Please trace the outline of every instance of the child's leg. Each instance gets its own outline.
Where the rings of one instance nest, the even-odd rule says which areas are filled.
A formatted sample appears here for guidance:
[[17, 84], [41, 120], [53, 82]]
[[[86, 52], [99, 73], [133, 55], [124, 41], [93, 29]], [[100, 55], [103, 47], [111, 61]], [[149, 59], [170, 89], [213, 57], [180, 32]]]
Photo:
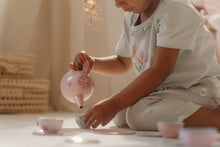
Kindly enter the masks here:
[[[218, 105], [215, 99], [206, 97], [199, 96], [182, 89], [175, 89], [171, 90], [164, 90], [149, 96], [141, 99], [127, 110], [126, 120], [130, 128], [141, 130], [157, 130], [157, 121], [184, 121], [189, 126], [187, 121], [193, 121], [199, 119], [196, 123], [200, 123], [200, 121], [208, 122], [209, 118], [205, 119], [206, 116], [211, 114], [213, 121], [218, 115], [214, 113], [214, 109]], [[207, 124], [207, 123], [203, 126], [217, 126], [213, 124]], [[192, 116], [193, 115], [192, 119], [186, 120]], [[202, 116], [204, 118], [199, 118]], [[196, 125], [198, 124], [193, 124]]]
[[203, 127], [207, 126], [214, 127], [218, 128], [220, 131], [220, 106], [217, 107], [219, 108], [213, 109], [202, 107], [197, 111], [193, 114], [184, 120], [185, 126], [188, 127]]
[[138, 130], [142, 130], [153, 131], [157, 130], [157, 122], [160, 121], [172, 122], [176, 122], [180, 121], [181, 122], [187, 117], [191, 115], [195, 112], [201, 107], [189, 101], [185, 101], [177, 98], [178, 99], [168, 97], [162, 99], [158, 102], [152, 105], [147, 103], [149, 98], [151, 99], [155, 97], [149, 97], [142, 99], [139, 101], [134, 105], [128, 109], [126, 117], [127, 122], [130, 128]]
[[[127, 123], [126, 117], [128, 117], [125, 115], [129, 114], [129, 115], [131, 114], [127, 113], [128, 109], [125, 109], [121, 111], [117, 113], [117, 114], [112, 121], [114, 122], [114, 124], [118, 127], [129, 127]], [[156, 98], [154, 99], [148, 99], [148, 104], [154, 104], [160, 101], [162, 99], [160, 98]], [[146, 109], [145, 105], [143, 108], [143, 106], [139, 107], [138, 105], [138, 108], [141, 108]], [[142, 111], [144, 110], [139, 110]], [[135, 113], [137, 112], [132, 112]]]
[[121, 111], [117, 113], [117, 114], [112, 121], [113, 121], [116, 126], [119, 127], [125, 128], [128, 127], [126, 120], [126, 113], [127, 109], [125, 109]]

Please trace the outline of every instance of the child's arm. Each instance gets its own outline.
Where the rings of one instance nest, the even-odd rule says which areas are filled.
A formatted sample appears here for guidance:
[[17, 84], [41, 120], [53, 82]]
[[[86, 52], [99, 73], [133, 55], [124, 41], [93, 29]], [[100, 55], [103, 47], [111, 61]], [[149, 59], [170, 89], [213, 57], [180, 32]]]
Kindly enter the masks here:
[[92, 72], [93, 72], [105, 75], [112, 76], [123, 74], [131, 69], [132, 65], [131, 59], [128, 57], [123, 57], [116, 55], [106, 57], [102, 57], [98, 58], [99, 57], [93, 57], [89, 56], [86, 52], [83, 51], [76, 55], [76, 56], [72, 64], [70, 64], [70, 67], [75, 70], [82, 70], [82, 66], [83, 64], [86, 60], [89, 61], [90, 65], [91, 70], [92, 68]]
[[152, 92], [164, 82], [167, 78], [171, 72], [176, 62], [179, 53], [179, 49], [173, 49], [162, 47], [156, 47], [154, 55], [153, 62], [152, 66], [144, 72], [125, 88], [112, 96], [109, 98], [95, 105], [91, 108], [84, 114], [85, 118], [85, 122], [89, 128], [92, 124], [92, 127], [96, 128], [99, 124], [105, 125], [120, 111], [130, 106], [136, 102], [143, 97], [146, 96]]
[[95, 66], [93, 68], [93, 72], [110, 76], [113, 76], [122, 74], [130, 70], [132, 66], [131, 58], [118, 56], [119, 55], [116, 55], [112, 56], [100, 58], [96, 58], [94, 60], [96, 61], [94, 62]]

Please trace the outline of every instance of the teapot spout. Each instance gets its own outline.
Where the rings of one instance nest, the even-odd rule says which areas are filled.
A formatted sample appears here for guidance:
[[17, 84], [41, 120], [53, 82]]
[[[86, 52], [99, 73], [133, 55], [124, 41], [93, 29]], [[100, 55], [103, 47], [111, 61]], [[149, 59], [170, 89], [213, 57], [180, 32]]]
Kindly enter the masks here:
[[75, 96], [74, 98], [77, 105], [81, 110], [83, 108], [83, 104], [84, 98], [81, 96]]

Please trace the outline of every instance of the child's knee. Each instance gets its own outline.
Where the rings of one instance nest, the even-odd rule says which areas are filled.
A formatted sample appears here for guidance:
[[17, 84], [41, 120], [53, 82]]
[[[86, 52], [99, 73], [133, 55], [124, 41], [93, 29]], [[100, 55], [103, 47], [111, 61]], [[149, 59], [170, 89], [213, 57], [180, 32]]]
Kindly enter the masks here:
[[127, 109], [125, 109], [117, 113], [113, 120], [112, 120], [114, 124], [118, 127], [127, 127], [126, 117], [126, 113]]
[[126, 116], [126, 120], [129, 127], [136, 130], [157, 130], [157, 126], [156, 124], [157, 120], [153, 118], [155, 117], [154, 116], [155, 112], [150, 108], [148, 108], [144, 111], [139, 111], [138, 113], [138, 109], [137, 109], [132, 106], [133, 107], [130, 107], [127, 111]]

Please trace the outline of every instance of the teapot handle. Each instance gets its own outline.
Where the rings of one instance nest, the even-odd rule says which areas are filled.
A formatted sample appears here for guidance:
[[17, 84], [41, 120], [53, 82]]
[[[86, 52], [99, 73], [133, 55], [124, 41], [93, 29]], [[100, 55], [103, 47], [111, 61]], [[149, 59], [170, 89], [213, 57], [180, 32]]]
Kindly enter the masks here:
[[85, 61], [83, 64], [83, 67], [82, 72], [86, 74], [88, 74], [90, 72], [89, 61]]

